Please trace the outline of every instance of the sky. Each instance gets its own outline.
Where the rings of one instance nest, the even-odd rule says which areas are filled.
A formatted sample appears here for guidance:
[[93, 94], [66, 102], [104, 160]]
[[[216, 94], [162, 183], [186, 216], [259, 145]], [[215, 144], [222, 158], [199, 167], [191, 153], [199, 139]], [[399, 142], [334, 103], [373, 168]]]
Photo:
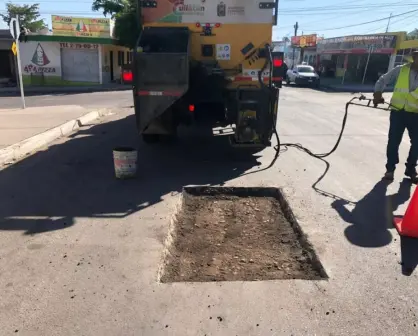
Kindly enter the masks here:
[[[388, 18], [392, 13], [393, 17], [390, 21], [389, 31], [411, 31], [418, 27], [418, 0], [349, 0], [338, 2], [334, 0], [279, 0], [278, 24], [273, 30], [273, 40], [281, 40], [285, 36], [289, 37], [294, 35], [294, 25], [297, 21], [299, 25], [298, 35], [316, 33], [324, 38], [358, 34], [369, 34], [385, 32], [388, 22]], [[0, 13], [4, 13], [6, 3], [11, 2], [17, 4], [40, 4], [40, 12], [50, 28], [51, 26], [51, 15], [55, 14], [71, 16], [92, 17], [102, 17], [101, 13], [91, 11], [92, 0], [5, 0], [0, 0]], [[7, 28], [4, 22], [0, 22], [0, 28]], [[364, 24], [364, 23], [376, 20], [380, 21]], [[417, 12], [407, 13], [415, 10]]]

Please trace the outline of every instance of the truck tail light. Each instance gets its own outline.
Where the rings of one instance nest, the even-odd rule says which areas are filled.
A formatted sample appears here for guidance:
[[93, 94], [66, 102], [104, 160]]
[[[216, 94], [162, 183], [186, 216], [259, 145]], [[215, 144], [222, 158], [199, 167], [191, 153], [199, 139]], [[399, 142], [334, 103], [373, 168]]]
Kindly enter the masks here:
[[191, 104], [189, 106], [189, 112], [194, 112], [195, 110], [195, 105]]
[[277, 68], [277, 67], [281, 67], [283, 64], [283, 60], [279, 58], [274, 58], [273, 61], [273, 66]]
[[133, 75], [131, 71], [124, 71], [122, 77], [123, 77], [123, 81], [126, 82], [132, 82], [133, 80]]
[[273, 50], [272, 55], [273, 60], [272, 75], [272, 81], [274, 85], [278, 88], [282, 88], [282, 81], [286, 74], [284, 72], [285, 69], [284, 64], [284, 53], [282, 52], [274, 52]]

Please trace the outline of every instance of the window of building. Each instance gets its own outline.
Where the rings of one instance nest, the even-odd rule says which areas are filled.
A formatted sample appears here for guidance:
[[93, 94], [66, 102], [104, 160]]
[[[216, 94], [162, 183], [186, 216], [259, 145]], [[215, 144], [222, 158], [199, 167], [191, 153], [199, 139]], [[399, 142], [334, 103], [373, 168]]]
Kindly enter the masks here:
[[336, 67], [339, 68], [344, 68], [345, 58], [347, 56], [343, 55], [339, 55], [337, 56]]
[[133, 60], [133, 53], [134, 52], [130, 51], [128, 52], [127, 53], [127, 64], [131, 64]]
[[118, 66], [120, 66], [124, 64], [124, 51], [118, 51]]

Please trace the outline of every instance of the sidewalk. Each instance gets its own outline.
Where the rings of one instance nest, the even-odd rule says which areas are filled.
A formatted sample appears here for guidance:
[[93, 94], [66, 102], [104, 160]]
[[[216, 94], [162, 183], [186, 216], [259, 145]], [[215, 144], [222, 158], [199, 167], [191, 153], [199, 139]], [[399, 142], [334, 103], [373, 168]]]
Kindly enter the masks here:
[[[341, 92], [358, 92], [367, 93], [374, 92], [374, 84], [367, 84], [351, 83], [347, 82], [342, 85], [342, 78], [321, 78], [321, 88], [327, 89], [332, 91]], [[393, 87], [388, 87], [385, 92], [393, 92]]]
[[24, 109], [0, 109], [0, 167], [5, 164], [9, 164], [34, 151], [46, 145], [50, 142], [75, 130], [83, 126], [104, 115], [109, 113], [109, 109], [98, 109], [86, 108], [76, 105], [69, 105], [65, 106], [31, 107]]
[[[94, 92], [113, 91], [117, 91], [132, 90], [132, 85], [112, 84], [107, 84], [105, 85], [67, 86], [24, 86], [24, 90], [25, 94], [41, 94], [64, 93], [85, 93]], [[15, 95], [20, 94], [20, 89], [17, 87], [2, 87], [0, 90], [0, 96], [8, 95], [12, 94]]]

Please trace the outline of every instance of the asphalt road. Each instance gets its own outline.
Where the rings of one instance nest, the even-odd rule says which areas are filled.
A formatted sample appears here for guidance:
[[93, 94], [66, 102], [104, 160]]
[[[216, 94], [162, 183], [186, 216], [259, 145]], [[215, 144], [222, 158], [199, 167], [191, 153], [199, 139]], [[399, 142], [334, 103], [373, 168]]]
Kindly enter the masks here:
[[[315, 159], [293, 148], [284, 149], [272, 168], [267, 168], [276, 154], [271, 147], [255, 156], [245, 158], [226, 147], [225, 136], [208, 138], [200, 132], [184, 137], [175, 145], [147, 146], [138, 142], [131, 109], [121, 109], [101, 124], [84, 129], [15, 165], [7, 168], [0, 173], [0, 322], [3, 335], [263, 335], [417, 335], [418, 309], [416, 265], [418, 261], [417, 242], [401, 239], [390, 225], [393, 214], [403, 214], [414, 188], [402, 178], [403, 166], [398, 170], [395, 182], [390, 185], [379, 181], [384, 171], [388, 118], [387, 112], [355, 107], [350, 110], [346, 132], [337, 151], [325, 160]], [[184, 185], [265, 186], [282, 188], [300, 226], [312, 245], [329, 278], [319, 281], [292, 280], [243, 282], [161, 284], [158, 279], [172, 216], [179, 205], [181, 189]], [[282, 141], [302, 143], [315, 152], [325, 152], [333, 146], [340, 128], [345, 103], [351, 95], [318, 92], [309, 89], [285, 88], [281, 95], [278, 126]], [[139, 176], [136, 180], [118, 181], [113, 178], [112, 147], [132, 144], [139, 149]], [[401, 163], [405, 159], [409, 145], [406, 138], [401, 147]], [[118, 97], [130, 98], [119, 92]]]
[[[132, 95], [131, 91], [109, 91], [107, 92], [102, 92], [71, 94], [60, 93], [47, 95], [30, 95], [25, 98], [26, 106], [31, 107], [49, 106], [68, 105], [80, 105], [86, 107], [124, 107], [132, 105]], [[20, 96], [10, 96], [8, 97], [0, 95], [0, 108], [4, 109], [9, 108], [19, 108], [21, 105], [21, 100]]]

